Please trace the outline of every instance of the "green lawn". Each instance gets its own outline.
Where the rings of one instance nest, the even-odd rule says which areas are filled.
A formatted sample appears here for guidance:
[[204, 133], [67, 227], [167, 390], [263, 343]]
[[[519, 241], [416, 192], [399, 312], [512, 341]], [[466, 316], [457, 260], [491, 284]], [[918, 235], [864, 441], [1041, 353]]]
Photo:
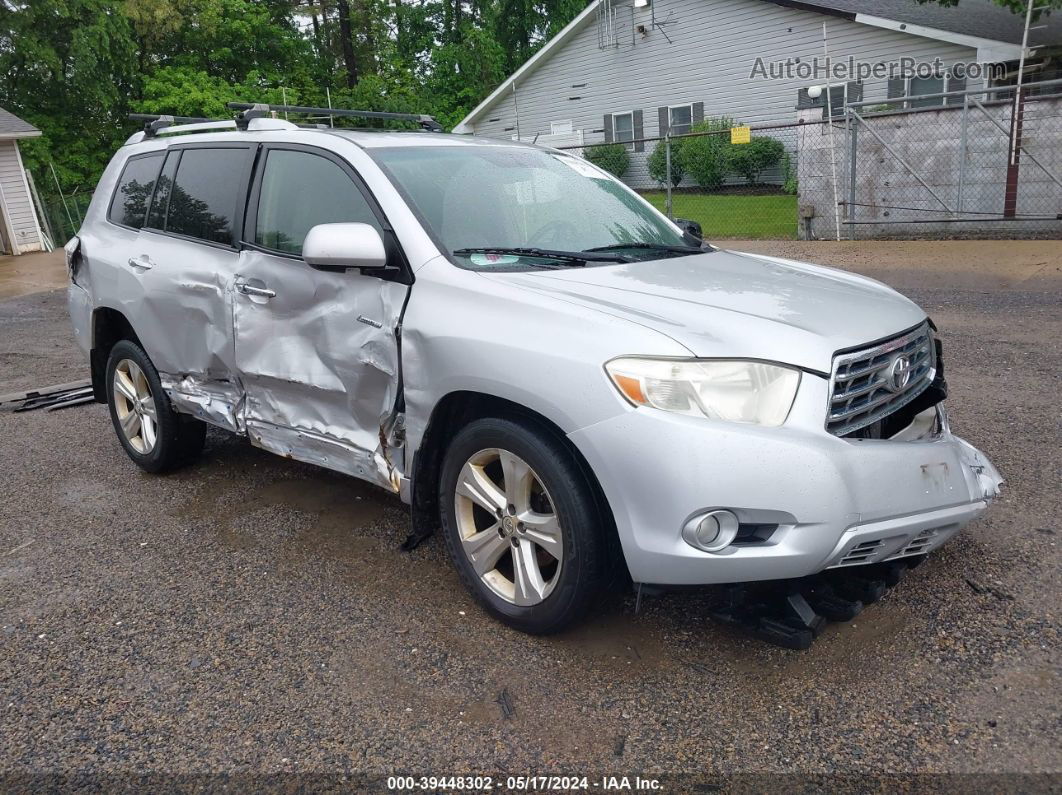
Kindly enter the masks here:
[[[673, 216], [700, 222], [706, 240], [726, 238], [751, 239], [795, 239], [797, 232], [797, 197], [793, 195], [690, 194], [675, 192], [673, 196]], [[665, 211], [666, 193], [662, 191], [650, 191], [641, 195], [661, 211]]]

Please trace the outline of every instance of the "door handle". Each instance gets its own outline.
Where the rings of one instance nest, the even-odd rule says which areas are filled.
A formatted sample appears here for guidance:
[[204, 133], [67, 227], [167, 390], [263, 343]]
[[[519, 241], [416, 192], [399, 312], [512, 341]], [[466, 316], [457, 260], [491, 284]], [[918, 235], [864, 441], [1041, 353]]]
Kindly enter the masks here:
[[146, 255], [140, 255], [140, 257], [127, 259], [128, 265], [137, 270], [143, 271], [151, 269], [154, 265], [151, 259]]
[[268, 288], [255, 286], [243, 281], [239, 281], [234, 284], [236, 290], [244, 295], [268, 298], [272, 298], [276, 296], [276, 292]]

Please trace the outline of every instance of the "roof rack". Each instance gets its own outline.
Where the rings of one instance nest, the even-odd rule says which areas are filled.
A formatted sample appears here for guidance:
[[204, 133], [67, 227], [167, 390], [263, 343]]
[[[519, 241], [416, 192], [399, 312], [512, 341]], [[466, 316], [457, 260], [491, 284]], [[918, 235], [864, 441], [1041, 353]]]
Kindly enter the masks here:
[[150, 114], [130, 113], [127, 118], [134, 121], [144, 121], [144, 137], [154, 137], [159, 131], [176, 124], [199, 124], [225, 121], [225, 120], [196, 117], [179, 116], [164, 114]]
[[424, 114], [414, 114], [304, 106], [231, 102], [226, 105], [231, 109], [241, 111], [236, 117], [237, 126], [244, 125], [252, 119], [260, 117], [271, 112], [283, 112], [309, 114], [324, 116], [357, 117], [374, 119], [412, 121], [418, 123], [422, 129], [433, 132], [442, 132], [443, 128], [434, 117]]

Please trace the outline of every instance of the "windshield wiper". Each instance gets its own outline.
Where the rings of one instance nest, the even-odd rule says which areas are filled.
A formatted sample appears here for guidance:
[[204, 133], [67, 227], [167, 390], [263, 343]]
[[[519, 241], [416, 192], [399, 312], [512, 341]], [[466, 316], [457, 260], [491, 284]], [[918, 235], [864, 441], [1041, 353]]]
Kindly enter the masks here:
[[630, 242], [628, 243], [619, 243], [587, 249], [586, 252], [602, 252], [617, 251], [629, 249], [642, 249], [657, 252], [667, 252], [678, 256], [682, 256], [705, 253], [702, 249], [689, 246], [663, 244], [644, 242]]
[[631, 257], [617, 253], [595, 253], [591, 251], [567, 251], [544, 249], [529, 247], [477, 247], [475, 248], [464, 248], [455, 250], [451, 253], [460, 256], [465, 256], [478, 253], [485, 254], [512, 255], [534, 257], [555, 260], [559, 262], [569, 263], [573, 266], [584, 265], [589, 262], [630, 262], [634, 261]]

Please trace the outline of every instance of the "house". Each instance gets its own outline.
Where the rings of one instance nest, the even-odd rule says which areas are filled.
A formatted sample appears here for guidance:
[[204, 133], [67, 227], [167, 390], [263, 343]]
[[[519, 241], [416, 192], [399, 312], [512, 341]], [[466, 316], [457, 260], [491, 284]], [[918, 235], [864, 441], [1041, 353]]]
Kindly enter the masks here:
[[[1021, 51], [1024, 18], [985, 0], [961, 0], [956, 8], [910, 0], [827, 0], [818, 3], [789, 0], [595, 0], [458, 124], [454, 131], [499, 138], [517, 138], [560, 147], [611, 141], [628, 142], [632, 152], [646, 151], [641, 139], [688, 132], [691, 124], [710, 116], [727, 116], [744, 124], [795, 123], [798, 109], [824, 101], [810, 98], [807, 88], [825, 83], [823, 22], [831, 61], [849, 71], [831, 79], [833, 105], [843, 107], [843, 102], [936, 94], [986, 85], [986, 71], [968, 64], [1000, 64], [995, 80], [1012, 79]], [[1028, 61], [1027, 81], [1062, 77], [1058, 64], [1062, 51], [1062, 13], [1042, 18], [1030, 35], [1030, 45], [1042, 45]], [[917, 64], [939, 65], [933, 74], [916, 72]], [[909, 104], [941, 104], [946, 100], [926, 98]]]
[[41, 136], [41, 131], [0, 107], [0, 253], [16, 255], [41, 250], [44, 246], [43, 235], [34, 208], [29, 181], [17, 143], [21, 139]]

